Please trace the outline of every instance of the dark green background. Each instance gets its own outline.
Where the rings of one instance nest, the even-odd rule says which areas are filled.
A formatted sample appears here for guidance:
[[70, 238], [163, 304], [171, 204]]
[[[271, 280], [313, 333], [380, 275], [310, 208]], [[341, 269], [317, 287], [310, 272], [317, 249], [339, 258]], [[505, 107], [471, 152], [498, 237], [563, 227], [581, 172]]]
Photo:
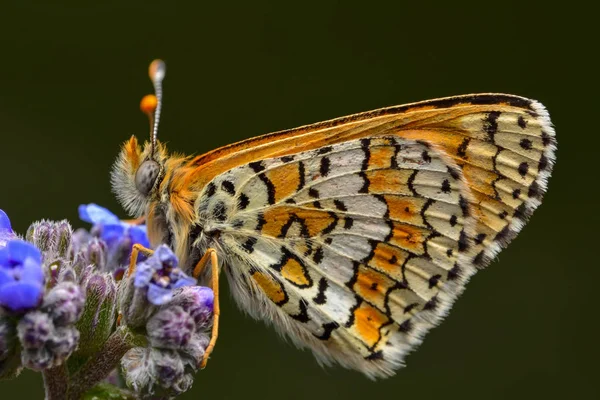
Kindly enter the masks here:
[[[121, 142], [134, 133], [143, 139], [148, 132], [145, 117], [137, 110], [140, 97], [152, 89], [146, 75], [148, 61], [161, 56], [168, 64], [164, 113], [160, 135], [172, 150], [193, 154], [263, 133], [384, 106], [449, 95], [487, 91], [512, 93], [538, 99], [548, 107], [558, 134], [558, 160], [547, 197], [526, 228], [493, 265], [475, 277], [443, 325], [432, 331], [418, 351], [407, 357], [408, 366], [392, 378], [375, 382], [340, 368], [321, 369], [308, 352], [302, 352], [283, 342], [273, 330], [244, 316], [235, 308], [224, 287], [221, 336], [208, 368], [197, 375], [193, 391], [181, 398], [342, 399], [465, 399], [598, 398], [598, 267], [596, 238], [600, 221], [598, 210], [598, 94], [591, 88], [597, 84], [597, 24], [594, 13], [573, 1], [529, 3], [524, 1], [412, 2], [391, 1], [285, 2], [195, 2], [193, 7], [177, 1], [107, 1], [86, 5], [73, 1], [59, 5], [40, 0], [0, 3], [0, 208], [6, 210], [21, 233], [32, 220], [69, 218], [78, 228], [77, 205], [93, 201], [122, 213], [110, 191], [108, 172]], [[42, 397], [41, 378], [26, 372], [16, 381], [0, 383], [1, 398]]]

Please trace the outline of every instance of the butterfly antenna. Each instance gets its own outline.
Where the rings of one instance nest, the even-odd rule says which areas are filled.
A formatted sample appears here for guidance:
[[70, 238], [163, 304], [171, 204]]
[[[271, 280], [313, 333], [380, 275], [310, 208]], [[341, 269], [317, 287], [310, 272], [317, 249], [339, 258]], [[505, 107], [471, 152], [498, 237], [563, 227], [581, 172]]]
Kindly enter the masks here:
[[162, 82], [165, 76], [166, 70], [166, 64], [161, 60], [157, 59], [152, 62], [149, 67], [149, 75], [154, 87], [155, 94], [151, 95], [146, 95], [142, 100], [140, 106], [141, 110], [149, 117], [150, 125], [151, 155], [153, 156], [155, 151], [162, 104]]

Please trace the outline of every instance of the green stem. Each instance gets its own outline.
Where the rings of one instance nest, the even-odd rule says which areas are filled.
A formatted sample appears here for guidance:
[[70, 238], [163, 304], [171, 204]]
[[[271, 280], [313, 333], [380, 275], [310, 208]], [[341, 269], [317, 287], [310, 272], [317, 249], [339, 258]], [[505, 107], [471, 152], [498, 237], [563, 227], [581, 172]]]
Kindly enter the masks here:
[[52, 368], [43, 371], [43, 378], [45, 390], [45, 400], [56, 400], [65, 399], [69, 390], [69, 378], [66, 366], [67, 365], [63, 364], [62, 365]]
[[74, 400], [79, 400], [85, 393], [96, 385], [105, 378], [110, 372], [116, 368], [119, 362], [126, 352], [135, 346], [134, 340], [134, 336], [126, 327], [121, 326], [110, 336], [96, 355], [85, 364], [72, 378], [72, 387], [69, 395], [69, 399]]

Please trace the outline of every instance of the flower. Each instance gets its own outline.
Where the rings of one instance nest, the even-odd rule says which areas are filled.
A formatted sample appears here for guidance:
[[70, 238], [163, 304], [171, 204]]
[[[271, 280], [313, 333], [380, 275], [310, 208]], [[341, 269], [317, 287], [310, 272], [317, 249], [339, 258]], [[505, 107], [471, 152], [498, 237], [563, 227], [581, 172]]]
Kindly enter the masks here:
[[[149, 248], [150, 244], [148, 239], [146, 226], [132, 224], [122, 221], [114, 214], [107, 209], [92, 203], [91, 204], [79, 206], [79, 215], [82, 220], [93, 224], [92, 231], [92, 235], [97, 236], [105, 242], [107, 246], [108, 260], [107, 264], [115, 268], [119, 267], [126, 263], [131, 253], [133, 245], [137, 243], [145, 247]], [[139, 258], [143, 260], [143, 254]]]
[[40, 303], [44, 289], [44, 283], [45, 279], [41, 264], [42, 258], [40, 251], [30, 243], [18, 239], [14, 239], [7, 242], [6, 246], [0, 249], [0, 305], [10, 310], [19, 312], [34, 308]]
[[7, 215], [4, 211], [0, 209], [0, 248], [5, 247], [7, 242], [12, 239], [17, 238], [11, 227], [10, 220]]
[[167, 245], [161, 245], [155, 250], [154, 254], [145, 261], [137, 265], [134, 277], [134, 286], [137, 288], [147, 288], [147, 298], [149, 302], [155, 305], [160, 305], [168, 303], [173, 296], [173, 290], [181, 287], [194, 285], [196, 281], [195, 279], [186, 275], [183, 271], [178, 268], [178, 261], [175, 255]]

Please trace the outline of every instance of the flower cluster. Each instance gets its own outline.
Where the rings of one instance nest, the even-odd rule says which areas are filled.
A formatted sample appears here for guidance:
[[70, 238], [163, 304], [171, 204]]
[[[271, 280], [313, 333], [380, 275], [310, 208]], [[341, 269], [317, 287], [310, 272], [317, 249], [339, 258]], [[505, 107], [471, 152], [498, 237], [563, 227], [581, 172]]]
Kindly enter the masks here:
[[196, 286], [196, 280], [178, 268], [178, 259], [166, 245], [158, 246], [150, 257], [141, 257], [132, 275], [124, 277], [124, 268], [127, 264], [134, 244], [150, 247], [145, 226], [122, 221], [109, 211], [94, 204], [80, 206], [79, 213], [82, 219], [93, 224], [90, 231], [80, 229], [74, 232], [66, 221], [39, 221], [31, 225], [23, 240], [12, 229], [8, 216], [0, 209], [0, 379], [15, 378], [23, 367], [44, 372], [51, 368], [66, 367], [69, 382], [64, 382], [73, 398], [117, 384], [119, 380], [107, 380], [105, 386], [92, 387], [120, 367], [127, 384], [139, 396], [159, 394], [170, 397], [182, 393], [190, 388], [209, 341], [209, 330], [212, 324], [213, 292], [209, 288]]
[[196, 286], [189, 286], [177, 290], [170, 302], [158, 308], [157, 312], [146, 322], [146, 330], [149, 343], [147, 347], [135, 347], [126, 354], [121, 361], [122, 368], [128, 385], [133, 388], [136, 392], [151, 395], [161, 394], [170, 396], [177, 395], [186, 391], [190, 388], [193, 382], [193, 378], [201, 362], [210, 339], [207, 333], [211, 322], [213, 302], [213, 292], [209, 288]]

